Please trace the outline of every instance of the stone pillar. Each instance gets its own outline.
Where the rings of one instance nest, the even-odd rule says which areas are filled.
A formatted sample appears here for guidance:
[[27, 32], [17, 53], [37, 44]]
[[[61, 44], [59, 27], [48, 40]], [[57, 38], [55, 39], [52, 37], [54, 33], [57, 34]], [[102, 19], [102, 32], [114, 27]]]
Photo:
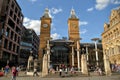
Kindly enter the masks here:
[[95, 48], [96, 60], [96, 65], [99, 66], [98, 59], [99, 61], [98, 57], [98, 53], [97, 46], [97, 41], [100, 39], [98, 38], [94, 38], [90, 40], [95, 41]]
[[47, 54], [44, 54], [43, 59], [42, 72], [42, 77], [46, 76], [47, 74], [48, 76], [48, 59]]
[[98, 66], [99, 65], [98, 62], [98, 55], [97, 44], [95, 40], [95, 46], [96, 58], [96, 65]]
[[105, 74], [109, 76], [111, 75], [110, 63], [109, 60], [108, 56], [107, 56], [105, 52], [104, 57], [104, 62]]
[[36, 58], [34, 61], [34, 69], [38, 67], [38, 60]]
[[79, 43], [79, 41], [77, 39], [77, 55], [78, 67], [78, 71], [80, 71], [80, 53], [79, 50], [80, 52], [79, 46], [80, 48]]
[[48, 61], [48, 68], [50, 65], [50, 47], [49, 40], [47, 40], [47, 49]]
[[74, 47], [72, 45], [72, 66], [74, 66]]
[[81, 57], [81, 70], [82, 74], [88, 75], [88, 69], [87, 65], [86, 54], [82, 54]]
[[33, 60], [33, 56], [30, 55], [28, 59], [27, 69], [30, 70], [31, 63]]
[[87, 42], [84, 46], [86, 47], [86, 49], [87, 61], [88, 63], [89, 57], [88, 54], [89, 56], [88, 49], [89, 45], [90, 46]]

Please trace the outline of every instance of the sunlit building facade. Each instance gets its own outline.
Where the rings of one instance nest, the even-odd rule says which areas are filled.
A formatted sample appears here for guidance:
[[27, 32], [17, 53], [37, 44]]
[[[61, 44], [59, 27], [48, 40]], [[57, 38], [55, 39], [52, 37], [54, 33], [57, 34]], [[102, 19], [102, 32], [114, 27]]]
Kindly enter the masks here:
[[111, 64], [120, 64], [120, 7], [112, 10], [110, 15], [109, 18], [109, 22], [104, 24], [104, 32], [102, 34], [102, 42], [104, 55], [107, 55], [109, 58]]

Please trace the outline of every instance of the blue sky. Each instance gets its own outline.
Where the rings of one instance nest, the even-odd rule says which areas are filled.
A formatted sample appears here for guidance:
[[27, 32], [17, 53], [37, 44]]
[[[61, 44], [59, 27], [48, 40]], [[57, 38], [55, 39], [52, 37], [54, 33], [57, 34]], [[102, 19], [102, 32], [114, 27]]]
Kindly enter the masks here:
[[91, 39], [94, 38], [101, 38], [101, 35], [104, 29], [103, 28], [104, 23], [108, 23], [109, 21], [109, 17], [112, 9], [114, 9], [118, 7], [120, 7], [120, 0], [17, 0], [17, 1], [20, 6], [22, 10], [23, 16], [24, 14], [24, 25], [28, 28], [33, 28], [37, 34], [40, 34], [40, 18], [43, 14], [46, 7], [49, 8], [50, 12], [50, 16], [52, 17], [52, 22], [51, 35], [54, 39], [58, 39], [63, 37], [67, 37], [68, 39], [68, 26], [67, 22], [69, 17], [70, 17], [70, 12], [72, 8], [74, 9], [76, 14], [80, 21], [80, 26], [79, 24], [80, 30], [80, 37], [82, 38], [81, 42], [92, 42]]

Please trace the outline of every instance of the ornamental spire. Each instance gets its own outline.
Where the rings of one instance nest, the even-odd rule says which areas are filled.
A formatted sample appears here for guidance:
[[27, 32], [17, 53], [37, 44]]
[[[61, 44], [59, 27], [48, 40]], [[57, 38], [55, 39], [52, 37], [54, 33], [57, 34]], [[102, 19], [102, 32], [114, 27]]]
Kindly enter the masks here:
[[77, 18], [75, 12], [73, 8], [72, 7], [71, 12], [70, 18]]
[[50, 18], [49, 13], [49, 9], [47, 8], [46, 7], [43, 15], [44, 18]]

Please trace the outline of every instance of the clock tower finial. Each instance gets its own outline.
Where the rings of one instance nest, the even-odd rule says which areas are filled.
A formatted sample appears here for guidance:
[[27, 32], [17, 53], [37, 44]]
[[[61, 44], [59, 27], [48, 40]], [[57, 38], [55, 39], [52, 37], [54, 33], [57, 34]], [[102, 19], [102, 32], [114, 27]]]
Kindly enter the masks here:
[[77, 18], [75, 12], [73, 8], [71, 10], [70, 18]]
[[46, 8], [43, 15], [44, 18], [50, 18], [49, 14], [49, 10], [50, 9]]

